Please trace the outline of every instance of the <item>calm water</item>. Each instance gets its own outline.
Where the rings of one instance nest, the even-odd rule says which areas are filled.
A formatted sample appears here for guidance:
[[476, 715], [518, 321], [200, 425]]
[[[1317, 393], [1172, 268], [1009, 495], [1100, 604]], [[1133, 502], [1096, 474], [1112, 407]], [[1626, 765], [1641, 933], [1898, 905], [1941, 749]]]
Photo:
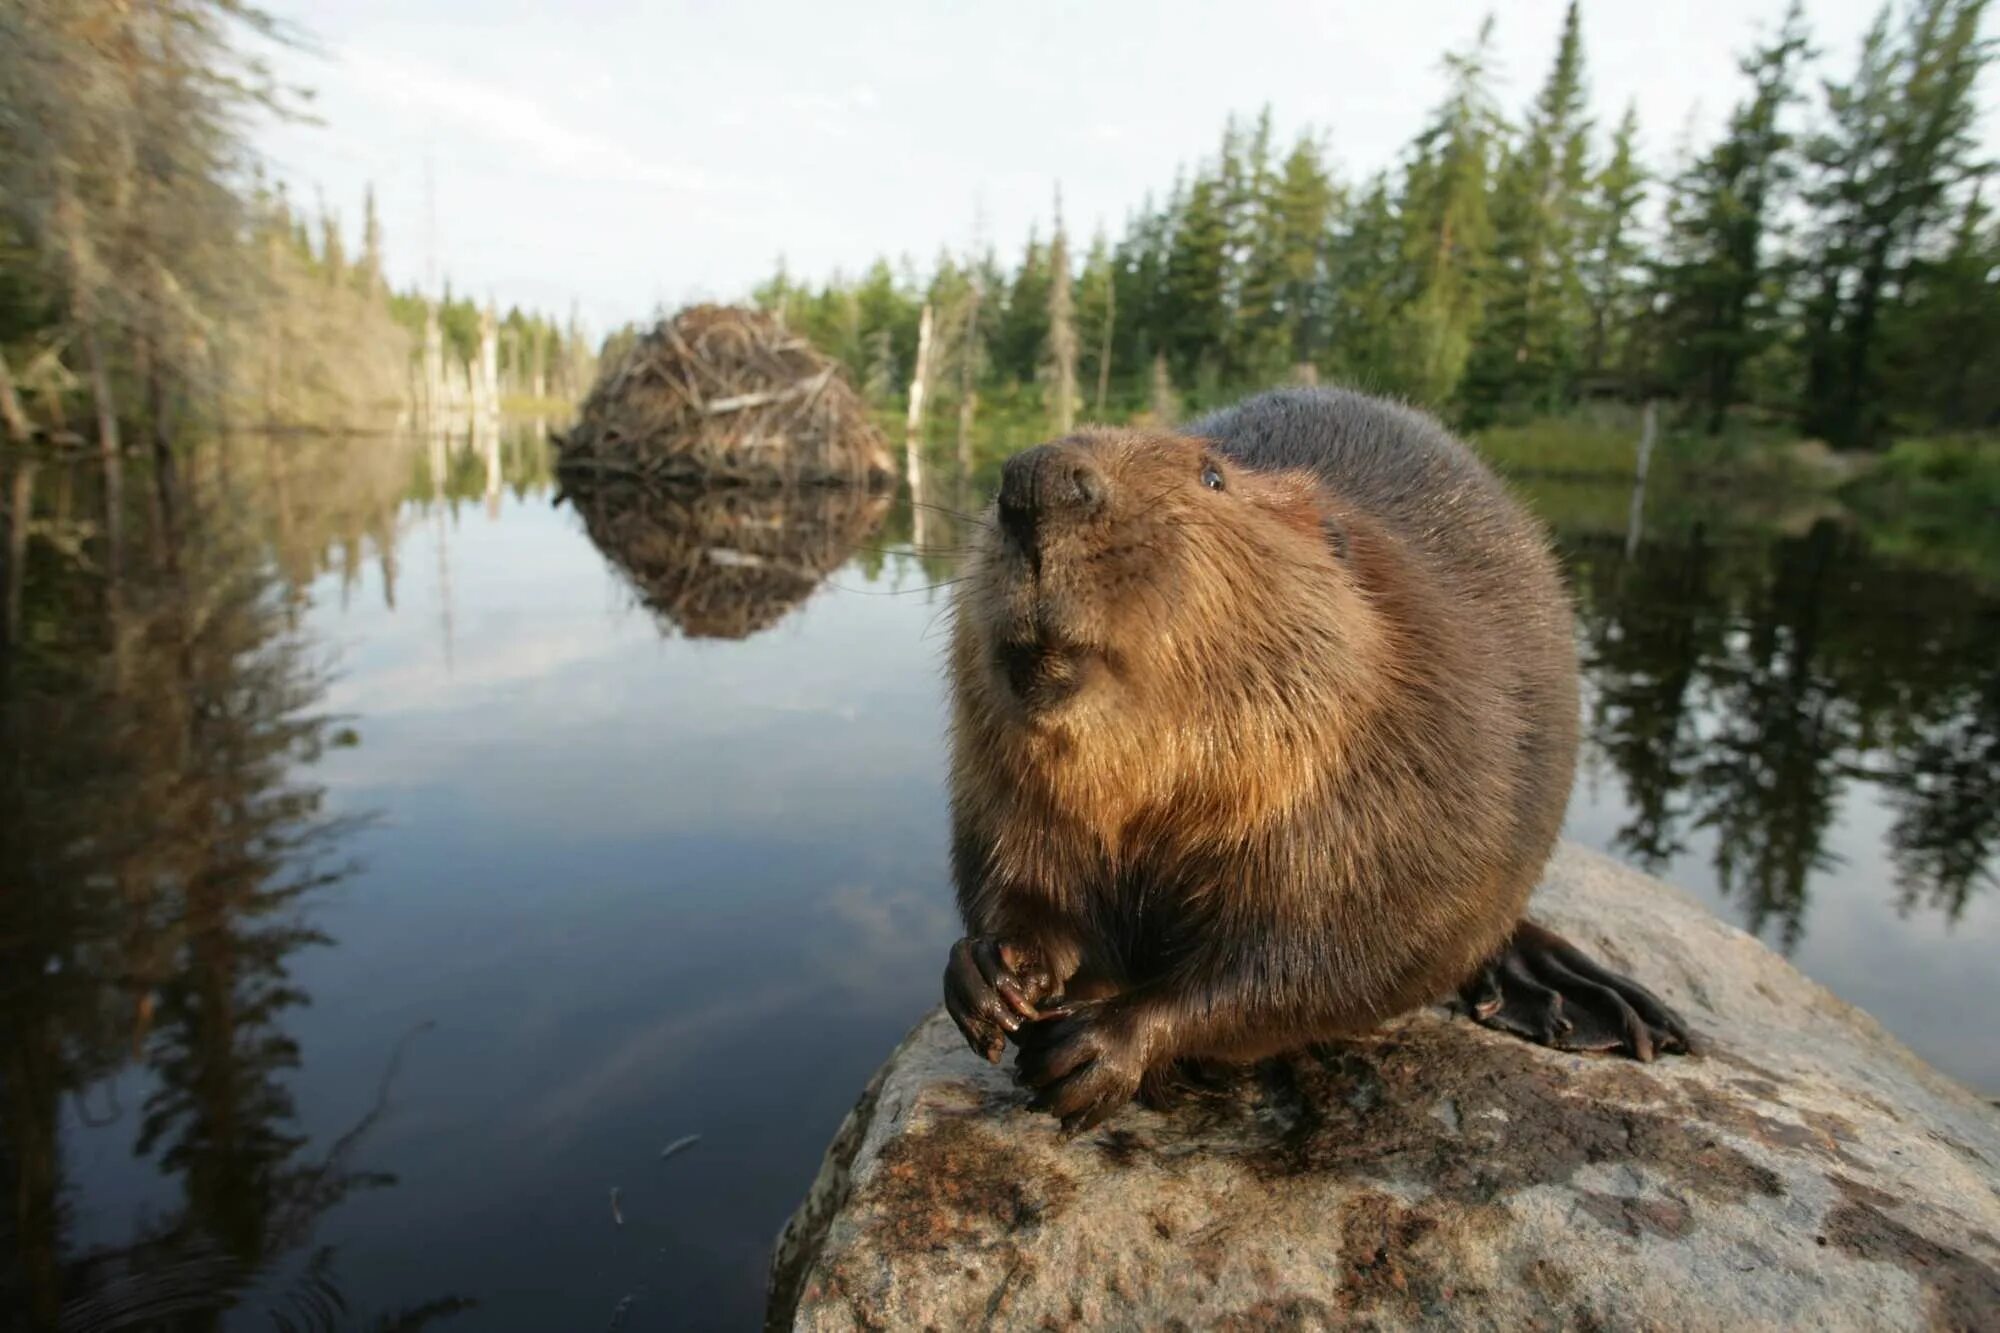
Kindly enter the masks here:
[[[471, 1328], [752, 1327], [769, 1246], [867, 1075], [931, 1003], [954, 924], [946, 872], [940, 581], [963, 534], [943, 513], [833, 499], [796, 511], [735, 499], [557, 508], [539, 436], [519, 430], [472, 446], [240, 442], [167, 494], [128, 472], [115, 536], [94, 467], [0, 458], [6, 552], [7, 655], [0, 658], [0, 1164], [11, 1206], [0, 1226], [0, 1322], [32, 1326], [175, 1301], [192, 1324], [370, 1326], [385, 1315]], [[2000, 1092], [2000, 892], [2000, 598], [1966, 580], [1889, 561], [1834, 521], [1649, 507], [1644, 537], [1630, 550], [1623, 490], [1569, 484], [1528, 487], [1560, 531], [1582, 612], [1590, 736], [1569, 834], [1654, 868], [1768, 940], [1949, 1071]], [[974, 488], [937, 482], [940, 503], [967, 508]]]

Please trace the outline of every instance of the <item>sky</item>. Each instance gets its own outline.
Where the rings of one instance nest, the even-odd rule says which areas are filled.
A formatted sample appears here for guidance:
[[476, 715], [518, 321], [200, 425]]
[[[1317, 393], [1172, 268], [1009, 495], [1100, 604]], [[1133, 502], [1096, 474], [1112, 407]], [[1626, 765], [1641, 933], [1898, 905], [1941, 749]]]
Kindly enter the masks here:
[[[1270, 107], [1281, 144], [1305, 130], [1322, 135], [1339, 173], [1352, 181], [1392, 163], [1441, 94], [1440, 53], [1470, 42], [1490, 4], [1426, 0], [1059, 3], [869, 5], [790, 0], [679, 4], [587, 0], [279, 0], [271, 9], [306, 37], [273, 57], [285, 82], [313, 89], [313, 122], [260, 125], [254, 142], [297, 199], [323, 201], [356, 236], [365, 187], [376, 188], [392, 280], [399, 286], [448, 278], [455, 291], [559, 313], [575, 307], [597, 332], [696, 299], [740, 299], [783, 258], [794, 274], [815, 279], [889, 255], [928, 266], [941, 249], [988, 241], [1011, 263], [1032, 224], [1047, 229], [1057, 195], [1079, 245], [1100, 225], [1116, 236], [1129, 212], [1217, 145], [1224, 117]], [[1736, 57], [1777, 25], [1786, 0], [1585, 0], [1581, 15], [1593, 112], [1607, 131], [1628, 102], [1637, 106], [1647, 160], [1664, 166], [1690, 131], [1704, 142], [1742, 91]], [[1497, 94], [1510, 113], [1527, 104], [1552, 60], [1564, 0], [1518, 0], [1497, 9]], [[1806, 11], [1826, 74], [1845, 76], [1877, 0], [1816, 0]], [[1987, 138], [1993, 140], [1995, 82], [1987, 80]]]

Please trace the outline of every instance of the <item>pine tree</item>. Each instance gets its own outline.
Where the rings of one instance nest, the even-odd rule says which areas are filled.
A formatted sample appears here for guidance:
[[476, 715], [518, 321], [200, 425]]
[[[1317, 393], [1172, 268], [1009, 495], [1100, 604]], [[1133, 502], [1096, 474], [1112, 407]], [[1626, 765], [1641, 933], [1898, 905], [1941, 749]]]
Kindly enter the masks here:
[[1309, 136], [1299, 138], [1275, 174], [1264, 173], [1257, 206], [1257, 226], [1246, 235], [1241, 302], [1238, 312], [1240, 349], [1236, 360], [1244, 377], [1259, 384], [1278, 377], [1288, 365], [1312, 360], [1323, 340], [1326, 243], [1336, 193], [1317, 142]]
[[1614, 374], [1629, 379], [1634, 369], [1630, 353], [1630, 333], [1642, 314], [1644, 276], [1640, 264], [1643, 252], [1636, 213], [1644, 198], [1647, 177], [1637, 158], [1637, 110], [1629, 104], [1613, 136], [1609, 158], [1594, 178], [1588, 203], [1579, 277], [1588, 313], [1588, 334], [1582, 362], [1584, 373], [1595, 381]]
[[1181, 193], [1178, 181], [1165, 208], [1156, 207], [1150, 194], [1127, 224], [1126, 234], [1117, 247], [1113, 264], [1114, 304], [1120, 313], [1113, 331], [1113, 373], [1121, 371], [1139, 382], [1148, 371], [1155, 353], [1164, 349], [1165, 308], [1165, 278], [1169, 251], [1170, 219]]
[[885, 260], [876, 260], [855, 293], [864, 380], [872, 400], [885, 403], [900, 399], [906, 390], [915, 361], [919, 313], [922, 302], [913, 290], [915, 283], [913, 274], [898, 275]]
[[1486, 86], [1493, 24], [1489, 16], [1470, 49], [1445, 57], [1449, 92], [1420, 135], [1406, 169], [1397, 212], [1402, 224], [1402, 263], [1407, 266], [1407, 303], [1397, 324], [1394, 355], [1384, 387], [1429, 404], [1446, 403], [1459, 387], [1483, 313], [1485, 273], [1493, 238], [1487, 190], [1493, 150], [1500, 123]]
[[1082, 373], [1086, 385], [1094, 385], [1093, 415], [1102, 417], [1109, 388], [1114, 334], [1117, 328], [1117, 283], [1109, 241], [1101, 227], [1095, 234], [1079, 275], [1076, 294], [1076, 319], [1082, 350]]
[[1166, 257], [1160, 304], [1159, 342], [1178, 378], [1184, 381], [1214, 376], [1220, 371], [1221, 344], [1228, 328], [1229, 234], [1225, 207], [1226, 184], [1220, 172], [1196, 177], [1178, 214]]
[[1225, 328], [1217, 332], [1227, 339], [1223, 368], [1232, 379], [1267, 379], [1284, 356], [1283, 268], [1279, 259], [1276, 220], [1278, 181], [1271, 167], [1272, 121], [1268, 106], [1263, 109], [1233, 162], [1226, 162], [1226, 211], [1229, 239], [1225, 263]]
[[1938, 257], [1912, 264], [1903, 301], [1884, 326], [1884, 400], [1932, 429], [1976, 429], [2000, 423], [2000, 226], [1978, 190], [1973, 191], [1963, 209], [1948, 249]]
[[993, 366], [1002, 379], [1024, 384], [1034, 380], [1040, 367], [1048, 333], [1048, 311], [1051, 275], [1048, 252], [1031, 228], [1023, 259], [1010, 286], [992, 354]]
[[1339, 378], [1367, 390], [1385, 391], [1401, 384], [1396, 369], [1396, 332], [1410, 288], [1410, 270], [1404, 263], [1402, 225], [1391, 198], [1387, 176], [1378, 173], [1331, 236], [1328, 251], [1326, 338], [1328, 342], [1327, 368]]
[[1558, 407], [1571, 396], [1587, 318], [1580, 273], [1581, 235], [1587, 224], [1584, 209], [1589, 178], [1584, 63], [1577, 4], [1573, 0], [1567, 9], [1553, 66], [1529, 114], [1521, 142], [1505, 158], [1493, 196], [1494, 250], [1484, 314], [1464, 393], [1477, 409], [1487, 410], [1511, 397], [1541, 408]]
[[1775, 37], [1740, 62], [1752, 94], [1732, 112], [1723, 140], [1680, 173], [1668, 206], [1668, 236], [1658, 279], [1663, 306], [1662, 338], [1668, 353], [1665, 374], [1681, 395], [1702, 410], [1709, 431], [1720, 431], [1727, 411], [1740, 397], [1745, 366], [1777, 337], [1780, 286], [1768, 280], [1768, 240], [1784, 188], [1795, 172], [1793, 137], [1783, 124], [1783, 112], [1796, 98], [1800, 67], [1809, 54], [1802, 13], [1796, 0]]
[[1887, 7], [1867, 37], [1855, 77], [1827, 88], [1829, 127], [1810, 144], [1813, 179], [1808, 195], [1819, 221], [1810, 263], [1804, 420], [1808, 430], [1841, 446], [1878, 441], [1887, 416], [1879, 392], [1881, 329], [1903, 299], [1914, 267], [1941, 239], [1952, 215], [1952, 195], [1986, 169], [1976, 158], [1977, 78], [1991, 56], [1991, 45], [1979, 36], [1986, 0], [1914, 0], [1893, 36]]

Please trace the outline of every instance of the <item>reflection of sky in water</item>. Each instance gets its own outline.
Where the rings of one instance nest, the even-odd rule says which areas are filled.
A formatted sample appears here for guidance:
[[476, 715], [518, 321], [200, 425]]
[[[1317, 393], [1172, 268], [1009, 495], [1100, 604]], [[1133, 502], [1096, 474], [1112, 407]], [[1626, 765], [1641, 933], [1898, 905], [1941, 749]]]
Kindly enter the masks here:
[[[1967, 1014], [1993, 1013], [2000, 1000], [2000, 894], [1975, 892], [1956, 924], [1923, 906], [1899, 916], [1886, 839], [1892, 816], [1869, 787], [1856, 782], [1840, 798], [1827, 842], [1834, 862], [1813, 875], [1803, 937], [1789, 957], [1794, 964], [1846, 1000], [1868, 1011], [1920, 1054], [1979, 1088], [2000, 1095], [2000, 1034], [1989, 1024], [1967, 1021]], [[1617, 773], [1601, 766], [1593, 772], [1588, 755], [1570, 804], [1566, 836], [1616, 855], [1612, 837], [1628, 815]], [[1714, 867], [1715, 832], [1697, 829], [1661, 876], [1695, 895], [1725, 920], [1741, 925], [1743, 907], [1720, 892]]]
[[[315, 626], [345, 649], [328, 707], [355, 715], [363, 744], [321, 766], [338, 802], [385, 816], [356, 846], [366, 869], [327, 900], [320, 919], [340, 947], [302, 957], [298, 977], [315, 1002], [293, 1025], [309, 1056], [299, 1082], [308, 1113], [350, 1103], [400, 1033], [429, 1018], [438, 1028], [416, 1040], [370, 1160], [403, 1176], [397, 1189], [350, 1201], [328, 1224], [353, 1280], [381, 1282], [380, 1294], [464, 1288], [520, 1327], [568, 1326], [643, 1288], [634, 1313], [692, 1306], [737, 1327], [754, 1321], [769, 1240], [810, 1179], [831, 1132], [889, 1046], [934, 998], [943, 951], [955, 933], [945, 869], [941, 686], [924, 635], [938, 625], [942, 601], [823, 590], [770, 631], [738, 644], [663, 639], [568, 514], [535, 501], [509, 507], [498, 524], [470, 512], [448, 531], [449, 672], [434, 515], [409, 531], [395, 613], [369, 587], [340, 615], [321, 597]], [[659, 1148], [686, 1132], [704, 1135], [696, 1149], [659, 1163]], [[620, 1187], [624, 1227], [610, 1220], [610, 1187]], [[850, 569], [834, 585], [869, 586]]]
[[[306, 628], [338, 663], [326, 708], [349, 716], [362, 741], [315, 767], [338, 809], [381, 816], [348, 845], [362, 871], [318, 899], [312, 917], [336, 945], [294, 954], [291, 975], [312, 1000], [285, 1020], [305, 1055], [294, 1082], [305, 1129], [325, 1143], [366, 1111], [395, 1043], [417, 1027], [365, 1164], [398, 1175], [395, 1188], [354, 1194], [324, 1222], [354, 1309], [380, 1309], [450, 1290], [480, 1299], [468, 1327], [591, 1327], [633, 1295], [633, 1326], [749, 1326], [758, 1316], [769, 1241], [808, 1183], [840, 1117], [897, 1038], [936, 998], [943, 951], [956, 932], [947, 874], [941, 669], [944, 593], [923, 593], [924, 572], [893, 557], [876, 583], [852, 564], [773, 628], [740, 643], [665, 638], [563, 508], [507, 498], [497, 521], [468, 506], [456, 518], [408, 510], [393, 611], [373, 565], [345, 603], [330, 579], [315, 588]], [[1858, 781], [1846, 787], [1795, 960], [1932, 1058], [1985, 1086], [2000, 1090], [2000, 1037], [1962, 1018], [2000, 1008], [2000, 894], [1976, 894], [1956, 927], [1924, 909], [1898, 919], [1883, 842], [1889, 814]], [[77, 1135], [79, 1232], [120, 1233], [134, 1200], [162, 1195], [158, 1175], [102, 1136]], [[1588, 756], [1571, 809], [1570, 836], [1604, 848], [1628, 817], [1618, 773]], [[1667, 875], [1736, 920], [1714, 884], [1712, 832], [1695, 831]], [[690, 1132], [703, 1141], [666, 1163], [659, 1149]], [[145, 1095], [136, 1074], [117, 1085], [128, 1106]]]

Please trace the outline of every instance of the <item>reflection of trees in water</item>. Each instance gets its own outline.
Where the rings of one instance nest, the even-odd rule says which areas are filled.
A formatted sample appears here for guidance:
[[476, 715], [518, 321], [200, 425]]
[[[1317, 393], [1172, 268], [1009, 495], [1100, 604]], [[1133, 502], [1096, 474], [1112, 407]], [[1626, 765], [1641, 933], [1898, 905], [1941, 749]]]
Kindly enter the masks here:
[[1712, 550], [1703, 531], [1697, 527], [1685, 547], [1630, 567], [1613, 560], [1606, 570], [1613, 580], [1609, 593], [1613, 606], [1632, 610], [1625, 618], [1584, 618], [1591, 664], [1592, 738], [1626, 778], [1633, 815], [1618, 836], [1618, 847], [1647, 869], [1658, 871], [1686, 848], [1681, 836], [1689, 815], [1678, 777], [1696, 763], [1701, 748], [1691, 712], [1696, 663], [1719, 652], [1724, 626], [1709, 585]]
[[742, 639], [768, 628], [800, 604], [875, 532], [891, 502], [886, 493], [851, 487], [755, 488], [656, 487], [620, 482], [573, 489], [566, 496], [582, 516], [591, 540], [627, 579], [645, 605], [661, 620], [691, 638]]
[[310, 585], [322, 575], [337, 575], [343, 600], [350, 596], [372, 562], [377, 566], [385, 599], [393, 608], [397, 586], [399, 542], [408, 504], [455, 519], [467, 508], [494, 514], [503, 495], [519, 501], [545, 494], [554, 484], [547, 422], [509, 419], [494, 423], [441, 423], [433, 432], [359, 438], [246, 434], [215, 440], [194, 456], [203, 473], [195, 480], [211, 492], [226, 490], [249, 501], [239, 517], [276, 564], [284, 588], [295, 606], [302, 605]]
[[1840, 782], [1832, 763], [1850, 741], [1850, 722], [1823, 651], [1822, 624], [1833, 529], [1820, 524], [1803, 543], [1786, 540], [1777, 545], [1769, 581], [1753, 593], [1743, 609], [1748, 621], [1726, 636], [1724, 650], [1708, 667], [1715, 724], [1693, 773], [1699, 825], [1716, 830], [1715, 864], [1722, 892], [1745, 900], [1748, 929], [1760, 935], [1775, 917], [1787, 952], [1800, 940], [1810, 875], [1833, 864], [1824, 847]]
[[1832, 865], [1827, 843], [1841, 793], [1849, 780], [1874, 781], [1897, 816], [1889, 836], [1901, 909], [1928, 904], [1956, 919], [1976, 886], [1990, 882], [2000, 827], [2000, 600], [1950, 575], [1896, 567], [1874, 559], [1860, 539], [1824, 521], [1802, 535], [1716, 543], [1698, 527], [1683, 541], [1651, 544], [1628, 564], [1610, 538], [1569, 544], [1592, 696], [1589, 736], [1623, 776], [1631, 815], [1615, 841], [1620, 850], [1655, 869], [1683, 851], [1693, 828], [1713, 829], [1717, 875], [1724, 892], [1742, 901], [1750, 929], [1775, 924], [1786, 948], [1801, 937], [1813, 875]]
[[[350, 1164], [358, 1132], [317, 1158], [307, 1153], [285, 1077], [300, 1058], [283, 1020], [305, 997], [288, 979], [289, 960], [304, 945], [325, 942], [305, 914], [311, 892], [340, 878], [336, 841], [344, 830], [299, 771], [351, 736], [313, 713], [322, 691], [266, 548], [220, 521], [237, 506], [144, 486], [122, 528], [90, 523], [91, 488], [69, 475], [36, 505], [15, 624], [0, 658], [0, 860], [9, 877], [0, 901], [0, 1161], [9, 1206], [0, 1240], [0, 1287], [20, 1293], [29, 1326], [210, 1325], [251, 1293], [298, 1326], [326, 1326], [343, 1315], [329, 1250], [307, 1252], [316, 1219], [352, 1190], [391, 1182]], [[62, 1106], [105, 1133], [124, 1117], [113, 1079], [136, 1062], [146, 1070], [133, 1150], [180, 1183], [180, 1204], [123, 1244], [78, 1250], [68, 1239]]]
[[2000, 646], [2000, 608], [1989, 605], [1981, 613], [1986, 632], [1977, 635], [1969, 650], [1987, 653], [1983, 674], [1975, 661], [1969, 664], [1971, 678], [1941, 690], [1919, 716], [1910, 719], [1905, 763], [1889, 775], [1890, 801], [1897, 813], [1889, 835], [1898, 875], [1899, 907], [1905, 914], [1925, 904], [1955, 920], [1963, 911], [1974, 888], [1995, 883], [1995, 849], [2000, 846], [2000, 666], [1993, 663]]
[[[915, 571], [899, 571], [897, 591], [939, 596], [948, 588], [976, 541], [990, 491], [955, 465], [923, 467], [915, 495], [907, 484], [897, 488], [872, 543], [857, 549], [856, 562], [870, 581], [880, 579], [894, 557], [908, 556]], [[904, 586], [900, 573], [920, 573], [924, 581], [919, 587]]]

